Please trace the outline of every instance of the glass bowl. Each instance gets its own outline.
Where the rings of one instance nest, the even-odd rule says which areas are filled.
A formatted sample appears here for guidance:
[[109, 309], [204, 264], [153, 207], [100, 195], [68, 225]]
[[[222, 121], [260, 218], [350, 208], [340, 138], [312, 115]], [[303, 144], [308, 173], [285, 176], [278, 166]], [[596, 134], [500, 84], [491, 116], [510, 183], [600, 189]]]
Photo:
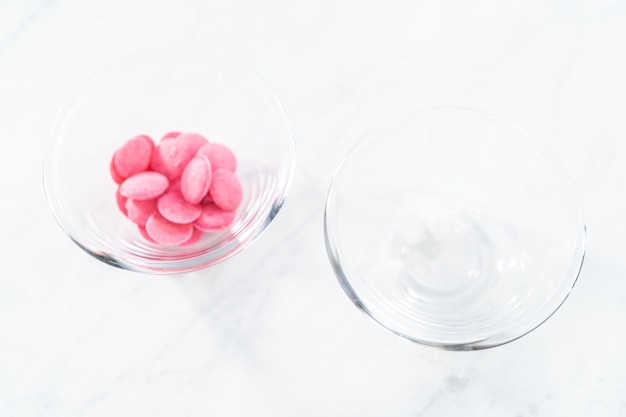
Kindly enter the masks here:
[[[166, 48], [122, 58], [100, 69], [87, 79], [60, 112], [44, 155], [44, 185], [49, 204], [59, 224], [76, 244], [99, 260], [121, 268], [151, 273], [177, 273], [195, 270], [215, 264], [239, 252], [253, 242], [272, 221], [284, 203], [294, 167], [294, 142], [292, 132], [283, 108], [270, 88], [248, 68], [227, 58], [191, 48]], [[232, 226], [223, 232], [204, 235], [200, 241], [190, 246], [171, 247], [150, 243], [141, 236], [138, 228], [118, 210], [115, 199], [116, 185], [109, 174], [109, 164], [113, 154], [127, 139], [140, 134], [147, 134], [157, 142], [168, 131], [198, 132], [206, 136], [210, 141], [227, 145], [238, 158], [237, 174], [243, 186], [244, 197]]]
[[459, 108], [439, 108], [421, 111], [366, 136], [347, 155], [337, 170], [328, 194], [325, 215], [325, 238], [329, 259], [343, 289], [355, 305], [387, 329], [412, 341], [451, 350], [472, 350], [492, 347], [512, 341], [530, 332], [553, 314], [567, 297], [579, 274], [585, 250], [585, 225], [573, 185], [552, 155], [523, 130], [486, 113]]

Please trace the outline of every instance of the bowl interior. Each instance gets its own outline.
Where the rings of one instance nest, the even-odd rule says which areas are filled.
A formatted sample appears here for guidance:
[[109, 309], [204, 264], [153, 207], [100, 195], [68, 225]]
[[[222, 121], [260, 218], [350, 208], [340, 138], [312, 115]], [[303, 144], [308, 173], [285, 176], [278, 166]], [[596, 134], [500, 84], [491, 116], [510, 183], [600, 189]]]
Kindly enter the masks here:
[[573, 187], [557, 161], [524, 131], [485, 113], [461, 109], [436, 109], [421, 112], [371, 134], [358, 143], [346, 157], [336, 174], [328, 196], [325, 221], [326, 241], [330, 260], [344, 289], [356, 305], [385, 327], [402, 336], [418, 342], [450, 349], [477, 349], [502, 344], [524, 335], [547, 319], [563, 302], [576, 280], [583, 259], [585, 227]]
[[[228, 59], [189, 49], [166, 49], [125, 58], [102, 68], [87, 79], [61, 111], [44, 158], [44, 176], [47, 196], [55, 216], [63, 228], [76, 243], [91, 254], [106, 262], [120, 267], [155, 273], [183, 272], [208, 266], [235, 254], [252, 242], [271, 221], [283, 203], [293, 170], [294, 150], [292, 133], [283, 109], [275, 96], [261, 79], [245, 67]], [[139, 134], [147, 134], [157, 142], [168, 131], [188, 131], [202, 133], [212, 142], [222, 143], [230, 147], [238, 158], [237, 174], [243, 186], [244, 198], [232, 227], [224, 232], [205, 235], [199, 243], [185, 247], [167, 247], [150, 243], [143, 239], [135, 226], [119, 212], [115, 200], [116, 185], [109, 175], [109, 163], [114, 151], [128, 139]]]

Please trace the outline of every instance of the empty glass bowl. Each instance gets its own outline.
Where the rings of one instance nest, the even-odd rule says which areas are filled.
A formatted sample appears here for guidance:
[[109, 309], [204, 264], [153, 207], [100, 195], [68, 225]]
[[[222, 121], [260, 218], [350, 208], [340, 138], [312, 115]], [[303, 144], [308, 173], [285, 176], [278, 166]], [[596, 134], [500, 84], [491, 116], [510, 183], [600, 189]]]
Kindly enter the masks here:
[[555, 159], [523, 130], [483, 112], [452, 108], [439, 108], [420, 112], [365, 137], [347, 155], [338, 169], [328, 195], [325, 216], [325, 238], [330, 261], [345, 292], [359, 308], [389, 330], [412, 341], [452, 350], [471, 350], [497, 346], [523, 336], [549, 318], [565, 300], [577, 279], [583, 261], [585, 242], [585, 225], [573, 186]]
[[[175, 273], [195, 270], [220, 262], [245, 248], [270, 224], [284, 202], [294, 166], [294, 144], [292, 132], [284, 111], [276, 96], [260, 78], [244, 66], [223, 57], [188, 48], [166, 48], [121, 59], [102, 68], [87, 79], [60, 112], [44, 156], [44, 182], [49, 203], [56, 219], [71, 239], [88, 253], [109, 264], [123, 268], [152, 273]], [[136, 226], [117, 209], [115, 197], [116, 186], [109, 174], [109, 164], [114, 151], [128, 139], [139, 134], [147, 134], [157, 142], [168, 131], [199, 132], [212, 142], [223, 143], [232, 149], [238, 159], [237, 174], [243, 186], [244, 198], [233, 225], [223, 232], [205, 235], [198, 243], [189, 246], [171, 247], [150, 243], [141, 236]]]

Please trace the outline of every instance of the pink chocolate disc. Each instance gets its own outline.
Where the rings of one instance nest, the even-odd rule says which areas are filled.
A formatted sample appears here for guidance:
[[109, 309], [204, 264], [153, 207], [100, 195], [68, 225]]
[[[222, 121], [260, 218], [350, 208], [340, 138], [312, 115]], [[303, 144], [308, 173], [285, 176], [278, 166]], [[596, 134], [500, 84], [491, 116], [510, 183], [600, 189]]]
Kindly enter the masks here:
[[115, 171], [123, 178], [128, 178], [135, 174], [144, 171], [149, 167], [152, 156], [152, 150], [154, 146], [152, 139], [146, 136], [142, 135], [130, 139], [120, 148], [115, 152], [113, 161]]
[[165, 194], [158, 199], [158, 210], [161, 215], [168, 220], [174, 223], [181, 224], [186, 224], [194, 222], [202, 213], [202, 207], [198, 204], [191, 204], [185, 200], [180, 192], [173, 191]]
[[117, 171], [115, 167], [114, 161], [115, 159], [115, 154], [114, 154], [110, 162], [109, 168], [110, 170], [110, 174], [116, 184], [121, 184], [124, 180], [125, 178], [120, 175]]
[[233, 172], [223, 169], [214, 170], [209, 193], [209, 195], [215, 204], [224, 210], [229, 211], [236, 210], [240, 204], [243, 198], [243, 192], [241, 184]]
[[180, 136], [176, 138], [163, 138], [153, 152], [150, 168], [154, 171], [161, 173], [171, 180], [178, 178], [186, 165], [195, 155], [194, 145], [189, 141], [184, 141], [178, 140]]
[[191, 204], [198, 204], [206, 195], [210, 186], [212, 175], [210, 162], [206, 156], [201, 155], [195, 157], [190, 161], [182, 172], [181, 181], [181, 191], [184, 198]]
[[126, 179], [120, 186], [120, 192], [123, 196], [137, 200], [146, 200], [158, 197], [169, 187], [169, 181], [165, 176], [159, 173], [150, 171], [145, 171], [134, 175]]
[[116, 191], [116, 201], [117, 205], [121, 212], [125, 215], [127, 215], [127, 211], [126, 206], [127, 198], [123, 196], [120, 192], [119, 187]]
[[230, 226], [233, 222], [235, 218], [235, 211], [225, 211], [212, 203], [202, 204], [202, 213], [198, 219], [194, 223], [195, 227], [205, 232], [215, 232], [220, 231]]
[[171, 138], [175, 138], [179, 136], [182, 132], [176, 131], [170, 131], [172, 132], [167, 132], [161, 139], [161, 140]]
[[143, 238], [152, 243], [157, 243], [156, 241], [149, 236], [145, 228], [145, 226], [138, 226], [138, 229]]
[[128, 199], [125, 206], [127, 211], [127, 217], [139, 226], [145, 226], [148, 219], [153, 213], [157, 211], [157, 199], [144, 200], [140, 200]]
[[192, 245], [196, 243], [204, 236], [204, 232], [194, 227], [192, 235], [190, 239], [182, 245], [188, 246], [186, 245]]
[[145, 228], [148, 236], [158, 243], [165, 245], [181, 245], [188, 241], [192, 237], [193, 231], [193, 224], [177, 224], [169, 221], [162, 216], [159, 212], [154, 212], [147, 221]]
[[176, 138], [180, 141], [187, 142], [190, 146], [194, 154], [203, 146], [210, 142], [203, 136], [197, 133], [187, 132], [186, 133], [182, 133]]
[[167, 188], [166, 192], [176, 191], [180, 192], [181, 190], [181, 180], [182, 179], [178, 178], [171, 181], [170, 182], [168, 189]]
[[212, 170], [225, 169], [235, 173], [237, 166], [237, 161], [235, 156], [231, 150], [225, 145], [217, 143], [210, 143], [201, 147], [198, 151], [198, 155], [204, 155], [208, 157], [211, 163]]

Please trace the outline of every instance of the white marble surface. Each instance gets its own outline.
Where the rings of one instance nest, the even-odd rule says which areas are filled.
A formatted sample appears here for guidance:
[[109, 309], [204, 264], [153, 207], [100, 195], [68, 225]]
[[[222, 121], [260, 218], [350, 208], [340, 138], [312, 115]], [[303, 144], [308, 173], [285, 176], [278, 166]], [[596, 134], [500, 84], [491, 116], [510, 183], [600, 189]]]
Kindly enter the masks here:
[[[0, 130], [5, 148], [0, 153], [0, 252], [0, 416], [413, 416], [626, 416], [626, 243], [626, 53], [626, 1], [523, 0], [462, 2], [368, 1], [145, 1], [0, 0]], [[360, 313], [343, 294], [327, 261], [322, 237], [322, 210], [332, 172], [348, 146], [379, 123], [408, 107], [429, 107], [438, 105], [459, 105], [491, 111], [528, 129], [550, 147], [571, 175], [581, 195], [588, 226], [588, 254], [577, 286], [563, 307], [542, 328], [511, 344], [481, 352], [453, 353], [416, 345], [390, 334]], [[148, 47], [183, 42], [227, 54], [250, 65], [272, 85], [288, 111], [298, 140], [298, 170], [288, 202], [273, 226], [249, 250], [211, 269], [182, 276], [154, 277], [113, 269], [84, 254], [64, 235], [48, 211], [41, 180], [41, 152], [56, 112], [76, 83], [94, 68], [115, 56]]]

